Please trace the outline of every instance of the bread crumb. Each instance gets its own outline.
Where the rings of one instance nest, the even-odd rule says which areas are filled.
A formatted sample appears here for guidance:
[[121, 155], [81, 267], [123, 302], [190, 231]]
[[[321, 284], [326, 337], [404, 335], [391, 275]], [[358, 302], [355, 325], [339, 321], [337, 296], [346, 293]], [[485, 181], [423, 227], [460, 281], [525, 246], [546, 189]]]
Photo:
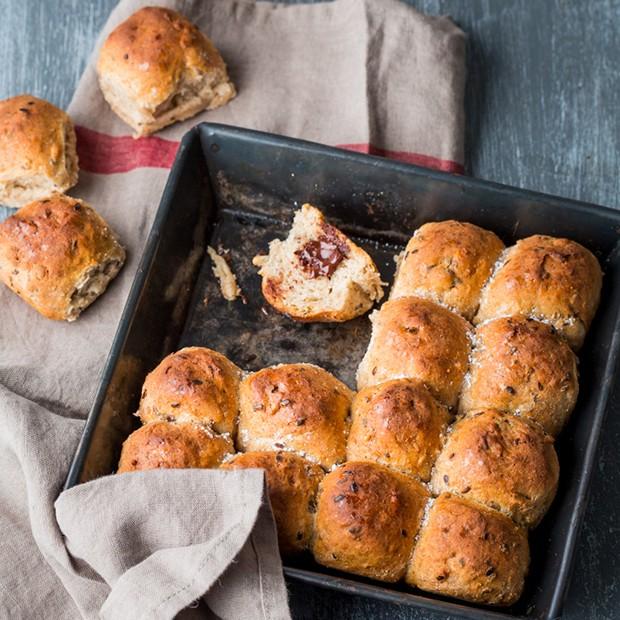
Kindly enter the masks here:
[[208, 245], [207, 251], [213, 263], [212, 267], [213, 273], [218, 280], [222, 296], [229, 301], [233, 301], [242, 295], [235, 276], [226, 260], [212, 247]]

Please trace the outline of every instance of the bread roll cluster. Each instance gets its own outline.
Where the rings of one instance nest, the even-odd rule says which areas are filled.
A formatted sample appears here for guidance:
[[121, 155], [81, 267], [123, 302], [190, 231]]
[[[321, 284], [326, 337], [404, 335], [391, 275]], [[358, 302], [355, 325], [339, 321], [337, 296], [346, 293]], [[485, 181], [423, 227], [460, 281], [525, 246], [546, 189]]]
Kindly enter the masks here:
[[529, 563], [528, 530], [538, 524], [554, 499], [560, 473], [553, 441], [575, 406], [578, 390], [577, 359], [573, 350], [580, 346], [598, 304], [602, 274], [595, 256], [575, 242], [543, 236], [531, 237], [506, 250], [495, 235], [470, 224], [449, 221], [424, 225], [417, 231], [400, 258], [390, 298], [373, 316], [370, 343], [358, 370], [357, 394], [322, 368], [309, 364], [283, 364], [246, 374], [217, 352], [193, 346], [168, 356], [146, 379], [138, 414], [146, 425], [129, 437], [123, 448], [118, 472], [163, 467], [264, 468], [282, 553], [287, 554], [310, 550], [319, 564], [386, 582], [402, 581], [424, 590], [483, 604], [510, 605], [520, 597]]

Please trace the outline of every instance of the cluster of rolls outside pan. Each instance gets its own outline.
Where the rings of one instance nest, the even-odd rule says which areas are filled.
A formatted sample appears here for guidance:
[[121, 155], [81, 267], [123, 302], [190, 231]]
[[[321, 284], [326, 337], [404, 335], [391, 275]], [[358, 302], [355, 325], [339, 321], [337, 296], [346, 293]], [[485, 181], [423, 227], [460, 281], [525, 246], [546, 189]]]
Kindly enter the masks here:
[[554, 499], [560, 473], [554, 441], [573, 409], [578, 395], [577, 352], [599, 304], [602, 275], [597, 259], [577, 242], [538, 235], [523, 239], [507, 250], [495, 234], [468, 223], [448, 221], [426, 224], [417, 230], [400, 257], [389, 299], [371, 315], [372, 335], [358, 370], [356, 394], [326, 370], [310, 364], [284, 364], [246, 374], [217, 352], [193, 346], [167, 356], [146, 378], [138, 414], [145, 425], [129, 437], [123, 447], [118, 472], [164, 467], [264, 468], [283, 555], [310, 550], [319, 564], [385, 582], [402, 581], [426, 591], [487, 605], [511, 605], [520, 598], [529, 564], [528, 530], [538, 524]]

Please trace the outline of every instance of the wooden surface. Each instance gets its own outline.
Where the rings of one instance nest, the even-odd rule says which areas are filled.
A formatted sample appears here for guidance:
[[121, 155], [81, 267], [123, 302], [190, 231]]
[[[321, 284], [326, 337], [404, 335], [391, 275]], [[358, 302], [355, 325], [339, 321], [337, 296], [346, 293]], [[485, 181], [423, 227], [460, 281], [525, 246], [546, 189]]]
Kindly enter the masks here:
[[[467, 144], [471, 174], [486, 179], [620, 208], [620, 0], [409, 0], [413, 5], [429, 13], [450, 14], [469, 35], [469, 63]], [[0, 0], [0, 99], [25, 91], [47, 99], [61, 106], [67, 106], [97, 35], [116, 0]], [[577, 553], [576, 567], [564, 615], [568, 620], [610, 620], [620, 618], [620, 407], [615, 404], [607, 419], [586, 519]], [[294, 618], [440, 619], [446, 617], [382, 604], [293, 583], [289, 587]]]

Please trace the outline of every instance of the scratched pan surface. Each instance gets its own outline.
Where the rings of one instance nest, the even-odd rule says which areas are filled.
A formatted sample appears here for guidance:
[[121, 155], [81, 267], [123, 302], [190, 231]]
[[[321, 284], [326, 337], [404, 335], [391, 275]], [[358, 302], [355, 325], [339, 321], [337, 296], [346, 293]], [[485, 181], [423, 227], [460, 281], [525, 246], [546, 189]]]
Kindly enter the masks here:
[[[321, 365], [353, 387], [354, 372], [369, 340], [369, 323], [366, 316], [343, 324], [298, 324], [266, 307], [260, 292], [260, 282], [251, 258], [266, 251], [268, 240], [285, 235], [295, 209], [304, 202], [314, 203], [373, 256], [385, 281], [392, 281], [395, 255], [422, 222], [452, 218], [469, 221], [497, 232], [507, 244], [534, 233], [571, 237], [591, 249], [602, 263], [605, 275], [601, 306], [580, 357], [581, 391], [575, 414], [557, 442], [561, 468], [560, 488], [552, 509], [531, 538], [532, 562], [523, 597], [509, 609], [481, 608], [394, 585], [389, 586], [321, 568], [307, 556], [284, 568], [288, 578], [397, 603], [442, 611], [470, 618], [555, 618], [560, 614], [569, 579], [576, 540], [587, 501], [588, 488], [620, 346], [620, 213], [599, 207], [515, 189], [289, 139], [231, 127], [203, 124], [186, 134], [172, 170], [94, 402], [66, 482], [67, 487], [114, 472], [122, 442], [137, 425], [134, 416], [144, 375], [169, 352], [186, 345], [204, 345], [221, 351], [249, 371], [280, 362], [308, 361]], [[204, 252], [207, 244], [227, 248], [246, 301], [224, 302]]]

